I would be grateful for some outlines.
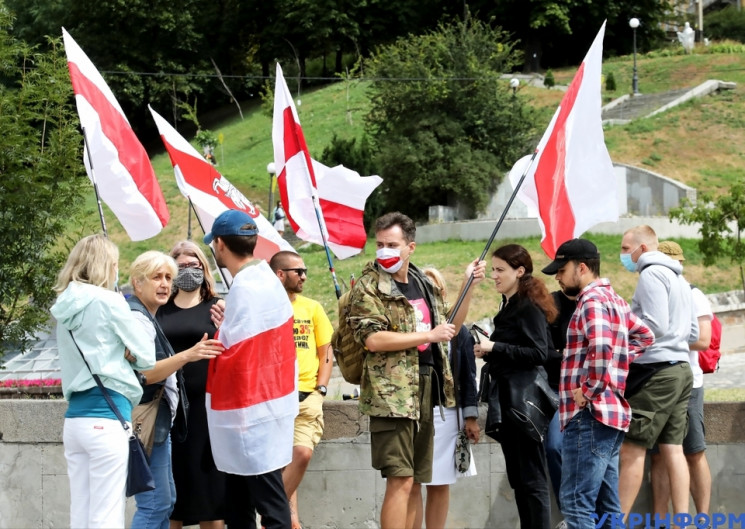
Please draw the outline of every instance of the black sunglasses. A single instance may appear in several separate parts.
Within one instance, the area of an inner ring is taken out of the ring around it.
[[[286,269],[281,269],[281,270],[286,272],[290,271],[294,271],[298,276],[306,275],[307,277],[307,268],[290,268]]]

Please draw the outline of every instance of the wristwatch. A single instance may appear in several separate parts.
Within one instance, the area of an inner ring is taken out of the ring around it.
[[[318,390],[321,395],[325,397],[327,394],[327,387],[324,385],[318,385],[317,387],[316,385],[316,390]]]

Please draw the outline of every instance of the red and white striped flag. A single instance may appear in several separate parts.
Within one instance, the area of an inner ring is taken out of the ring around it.
[[[206,390],[206,404],[209,434],[214,461],[219,470],[238,475],[258,475],[284,467],[292,460],[294,421],[298,411],[296,350],[293,334],[293,310],[283,286],[266,262],[262,262],[238,272],[226,300],[225,316],[218,337],[226,349],[221,355],[210,361]]]
[[[605,28],[604,23],[561,102],[537,148],[538,155],[517,195],[531,212],[538,215],[543,235],[541,246],[549,257],[553,259],[559,246],[566,241],[579,236],[598,223],[618,221],[617,184],[611,160],[604,141],[601,116],[602,45]],[[510,172],[510,179],[514,187],[524,171],[531,157],[527,156],[517,162]]]
[[[298,238],[321,245],[324,244],[315,210],[321,211],[321,223],[324,227],[324,234],[329,247],[339,259],[343,259],[358,254],[364,247],[367,237],[363,222],[364,209],[367,198],[383,180],[378,176],[361,177],[357,172],[341,166],[331,168],[311,159],[295,107],[280,67],[277,63],[272,137],[274,149],[274,157],[280,194],[287,218]]]
[[[143,240],[157,235],[169,220],[169,212],[158,181],[146,151],[136,136],[116,99],[101,75],[90,60],[64,28],[63,37],[71,79],[81,124],[85,132],[93,165],[92,171],[85,151],[83,159],[91,181],[95,177],[101,199],[109,206],[133,241]]]
[[[149,108],[172,163],[176,180],[181,193],[192,200],[205,233],[209,233],[215,218],[226,209],[238,209],[247,212],[256,222],[259,232],[257,243],[254,253],[255,257],[268,260],[279,250],[292,250],[291,245],[283,239],[272,225],[246,197],[215,169],[213,165],[202,157],[195,148],[174,129],[166,120],[150,107]]]

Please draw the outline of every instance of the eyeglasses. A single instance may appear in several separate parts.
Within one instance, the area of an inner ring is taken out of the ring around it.
[[[290,271],[294,271],[298,276],[306,275],[307,277],[307,268],[290,268],[286,269],[281,269],[281,270],[286,272]]]
[[[201,263],[197,261],[197,262],[182,263],[178,264],[178,268],[181,269],[194,268],[201,269],[202,267]]]

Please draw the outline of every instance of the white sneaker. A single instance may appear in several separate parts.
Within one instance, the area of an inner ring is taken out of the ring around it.
[[[567,521],[563,520],[554,528],[557,529],[568,529]]]

